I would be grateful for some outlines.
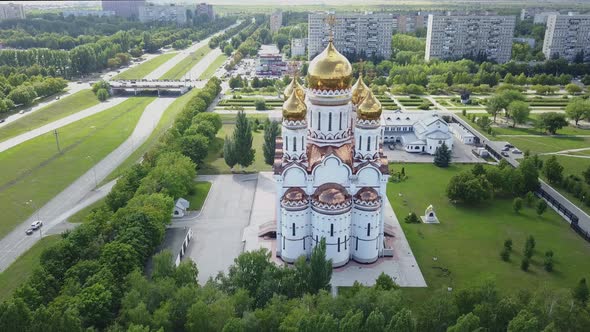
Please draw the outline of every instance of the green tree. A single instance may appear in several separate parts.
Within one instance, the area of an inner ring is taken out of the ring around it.
[[[391,319],[387,327],[386,331],[407,332],[412,332],[416,331],[416,324],[413,318],[410,310],[406,308],[402,308],[400,311],[396,312],[394,316]]]
[[[274,162],[276,143],[276,139],[279,134],[280,129],[279,128],[279,124],[277,121],[268,122],[264,129],[264,138],[263,151],[265,163],[271,166]]]
[[[538,169],[534,159],[529,157],[521,161],[518,167],[518,171],[522,176],[523,185],[521,190],[519,192],[515,192],[515,194],[521,195],[529,191],[534,192],[540,187]]]
[[[87,326],[95,326],[99,328],[106,327],[110,321],[112,309],[112,294],[106,287],[99,283],[94,284],[94,285],[84,288],[77,297],[78,309],[83,323]]]
[[[313,248],[310,260],[310,272],[308,286],[309,284],[309,290],[312,294],[316,294],[321,290],[330,290],[330,282],[332,274],[332,260],[326,260],[326,241],[323,236],[318,244]]]
[[[446,332],[467,332],[476,331],[480,326],[480,320],[477,316],[472,313],[468,313],[468,314],[460,316],[457,320],[456,324],[448,328]]]
[[[556,134],[558,130],[568,125],[568,123],[564,114],[553,112],[548,112],[546,113],[541,113],[539,116],[538,124],[540,128],[546,130],[552,135]]]
[[[100,102],[104,101],[108,99],[109,95],[108,91],[105,89],[99,89],[96,94],[97,97]]]
[[[254,161],[255,151],[252,147],[252,143],[253,139],[251,125],[243,111],[240,111],[237,116],[236,121],[236,126],[233,133],[233,142],[236,152],[239,151],[239,153],[236,153],[236,159],[237,163],[244,168],[250,166]]]
[[[445,168],[449,166],[451,159],[451,151],[447,146],[445,142],[443,142],[443,144],[439,147],[437,147],[434,156],[434,164],[439,167]]]
[[[33,103],[33,101],[37,98],[37,94],[34,88],[30,85],[26,84],[24,85],[20,85],[15,88],[11,90],[7,97],[9,99],[16,105],[21,105],[28,106]]]
[[[590,294],[590,292],[586,282],[586,278],[582,278],[578,283],[574,289],[572,290],[572,294],[573,298],[583,304],[586,304],[589,298]]]
[[[582,88],[579,86],[573,83],[570,83],[565,86],[565,90],[571,95],[575,95],[580,93],[582,92]]]
[[[586,183],[586,184],[590,185],[590,166],[587,166],[589,167],[585,170],[584,170],[582,174]]]
[[[234,143],[233,138],[229,137],[226,136],[224,141],[223,154],[224,160],[226,164],[227,165],[232,169],[238,162],[238,157],[236,152],[236,148]]]
[[[517,124],[521,124],[525,123],[529,116],[530,112],[530,108],[527,102],[517,100],[510,103],[507,108],[511,115],[513,122],[513,128]]]
[[[523,309],[509,322],[507,332],[534,332],[539,331],[539,323],[536,317],[531,313],[525,309]]]
[[[380,332],[384,331],[385,325],[385,319],[382,313],[377,309],[376,309],[370,313],[365,323],[365,327],[364,330],[367,331],[376,332]]]
[[[267,109],[265,100],[261,98],[254,100],[255,108],[257,110],[265,110]]]
[[[481,202],[490,198],[491,196],[492,189],[490,184],[484,176],[476,176],[469,172],[463,172],[451,178],[447,187],[447,197],[452,200],[460,201],[469,204],[475,204]]]
[[[376,280],[375,287],[384,290],[388,290],[397,289],[400,287],[393,281],[392,277],[382,272],[378,277]]]
[[[579,121],[584,118],[590,118],[590,101],[578,97],[571,100],[566,107],[566,114],[568,118],[574,121],[577,127]]]
[[[537,215],[541,216],[547,209],[547,204],[544,200],[540,199],[537,204],[536,207],[536,211]]]
[[[553,270],[554,265],[553,260],[553,255],[554,255],[553,251],[547,251],[545,254],[543,265],[544,265],[544,269],[548,272],[552,272]]]
[[[528,270],[530,263],[530,259],[526,257],[524,257],[521,262],[521,269],[526,272]]]
[[[26,331],[31,323],[32,315],[30,311],[22,300],[18,298],[13,298],[0,304],[0,330],[5,331]]]
[[[180,144],[183,154],[187,156],[197,165],[202,165],[202,163],[207,156],[208,152],[209,140],[208,138],[200,134],[196,134],[182,137]]]
[[[542,169],[543,173],[547,178],[549,182],[553,184],[557,184],[561,183],[563,176],[563,167],[558,161],[555,155],[552,155],[549,159],[545,161]]]
[[[343,332],[356,332],[360,331],[363,325],[363,313],[360,311],[355,311],[349,310],[344,317],[340,321],[339,330]]]
[[[522,198],[518,197],[516,197],[513,201],[513,208],[514,212],[519,213],[519,212],[522,208],[523,202]]]

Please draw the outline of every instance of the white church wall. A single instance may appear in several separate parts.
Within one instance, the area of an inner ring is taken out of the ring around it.
[[[318,243],[322,237],[326,239],[326,259],[332,259],[334,267],[345,265],[349,260],[350,254],[351,220],[351,211],[336,215],[321,214],[314,210],[313,209],[311,214],[312,226],[312,235],[314,244]]]
[[[312,244],[311,240],[310,207],[306,209],[297,211],[289,211],[285,208],[281,208],[282,226],[281,232],[283,239],[281,251],[281,256],[283,260],[289,263],[292,263],[301,256],[307,256],[311,251]]]
[[[342,142],[349,138],[349,131],[351,124],[351,115],[352,108],[351,104],[340,105],[336,106],[322,106],[309,103],[308,106],[308,117],[307,121],[309,129],[310,139],[315,141],[319,146],[323,145],[324,141],[329,140],[333,143],[335,142]]]
[[[307,131],[305,127],[302,127],[298,129],[291,129],[283,125],[282,129],[283,141],[283,147],[284,153],[287,159],[301,160],[304,155],[305,155]]]
[[[307,172],[301,167],[297,166],[293,166],[285,170],[283,174],[283,188],[290,187],[305,187],[306,183],[307,176]],[[281,195],[284,193],[284,189],[281,193]]]
[[[379,149],[379,145],[381,142],[381,127],[371,128],[362,128],[357,126],[354,131],[355,143],[355,152],[356,156],[362,159],[367,159],[367,157],[371,159],[378,153]]]
[[[325,183],[331,183],[329,182],[340,184],[346,187],[350,186],[349,185],[349,178],[351,174],[351,169],[338,158],[333,156],[328,156],[330,157],[325,158],[323,162],[315,167],[313,171],[314,182],[314,186],[318,186]]]
[[[351,252],[354,260],[363,263],[370,263],[377,260],[379,253],[379,247],[378,242],[380,230],[381,213],[381,209],[374,211],[366,211],[355,208],[352,209],[352,247]]]
[[[381,174],[379,170],[372,166],[366,166],[357,172],[357,179],[356,186],[357,188],[366,187],[376,187],[380,186],[380,182]]]

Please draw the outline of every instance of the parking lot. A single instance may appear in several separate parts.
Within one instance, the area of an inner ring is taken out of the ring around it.
[[[409,153],[405,151],[400,143],[397,143],[392,151],[389,144],[384,144],[383,151],[389,162],[410,163],[432,163],[434,156],[429,154]],[[472,145],[467,145],[457,140],[455,140],[453,144],[452,155],[452,163],[485,163],[485,160],[473,154],[471,150],[476,147]]]

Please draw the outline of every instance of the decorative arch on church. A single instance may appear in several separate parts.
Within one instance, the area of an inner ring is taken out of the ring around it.
[[[360,168],[357,172],[357,187],[376,187],[380,185],[381,173],[379,169],[370,163]]]
[[[352,172],[351,168],[335,155],[329,155],[313,168],[312,173],[314,180],[314,186],[318,186],[325,183],[331,182],[341,184],[347,183]]]
[[[282,175],[284,180],[283,181],[283,186],[288,187],[298,187],[306,183],[307,177],[307,173],[304,168],[296,164],[294,164],[284,170]]]

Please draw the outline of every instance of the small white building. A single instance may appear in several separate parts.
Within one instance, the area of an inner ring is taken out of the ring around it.
[[[385,144],[392,143],[401,143],[405,151],[412,153],[425,153],[433,155],[438,147],[445,143],[450,150],[453,146],[453,137],[449,131],[449,125],[434,112],[429,111],[423,112],[416,111],[408,112],[398,111],[385,112],[382,118],[383,138]]]
[[[463,143],[469,145],[473,145],[476,143],[475,140],[475,135],[462,125],[458,123],[452,123],[448,126],[450,126],[450,131],[453,135],[456,138]]]
[[[293,38],[291,42],[291,55],[292,57],[301,56],[306,56],[307,38]]]
[[[174,209],[173,210],[172,217],[176,218],[180,218],[185,216],[190,206],[190,202],[183,198],[179,198],[175,203]]]

